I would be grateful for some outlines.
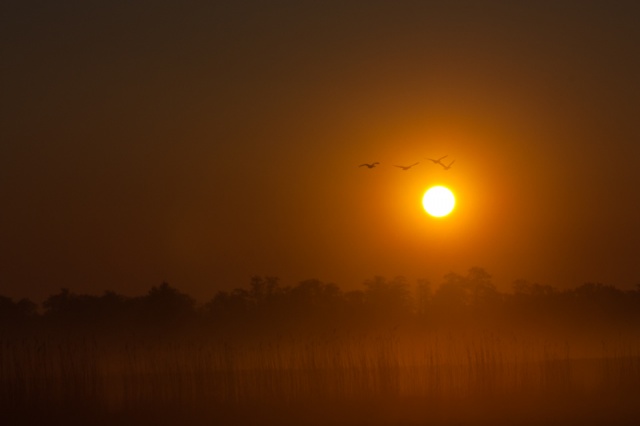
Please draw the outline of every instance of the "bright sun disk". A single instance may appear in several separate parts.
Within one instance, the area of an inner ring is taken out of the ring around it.
[[[425,192],[422,201],[423,206],[426,212],[432,216],[437,217],[442,217],[448,215],[453,209],[455,205],[455,198],[452,192],[448,188],[441,186],[434,186]]]

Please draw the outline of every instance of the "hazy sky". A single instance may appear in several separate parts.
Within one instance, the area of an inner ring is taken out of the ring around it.
[[[248,285],[250,275],[276,275],[285,286],[312,277],[353,289],[375,275],[427,278],[437,285],[448,271],[464,274],[472,265],[486,268],[502,291],[518,278],[565,288],[592,281],[630,288],[640,281],[640,26],[640,3],[633,1],[220,1],[9,1],[0,5],[0,72],[2,76],[0,151],[0,295],[40,299],[61,289],[97,294],[106,289],[136,296],[165,281],[204,301],[220,290]],[[438,182],[453,189],[459,202],[453,214],[439,221],[425,214],[420,203],[425,189]],[[448,172],[424,159],[445,155],[456,162]],[[382,164],[370,170],[357,165],[374,160]],[[406,172],[392,166],[421,162]]]

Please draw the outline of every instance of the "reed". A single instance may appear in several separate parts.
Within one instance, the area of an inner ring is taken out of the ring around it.
[[[395,333],[386,331],[378,333],[280,336],[225,340],[201,336],[197,338],[104,340],[93,338],[42,337],[18,340],[0,340],[0,408],[4,412],[27,410],[46,413],[83,408],[90,415],[111,416],[171,410],[202,419],[216,417],[225,412],[241,413],[248,422],[252,415],[263,418],[267,409],[274,422],[295,418],[292,414],[303,406],[307,412],[335,412],[335,421],[356,424],[369,416],[370,424],[384,424],[404,421],[452,423],[458,421],[496,421],[496,412],[507,413],[511,409],[514,418],[545,412],[545,405],[570,417],[573,401],[584,397],[608,404],[612,397],[637,395],[640,381],[640,340],[629,336],[600,344],[599,350],[583,350],[582,345],[566,339],[472,331]],[[475,410],[475,414],[461,417],[460,407]],[[536,410],[530,406],[537,400],[546,401]],[[639,414],[626,405],[631,417]]]

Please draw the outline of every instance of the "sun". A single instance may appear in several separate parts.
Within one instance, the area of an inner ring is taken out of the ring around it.
[[[422,201],[423,206],[426,212],[432,216],[437,217],[442,217],[448,215],[453,209],[455,205],[455,198],[452,192],[447,188],[443,186],[434,186],[427,190],[424,195]]]

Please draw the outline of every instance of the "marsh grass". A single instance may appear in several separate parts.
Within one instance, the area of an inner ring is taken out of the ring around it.
[[[586,424],[613,418],[638,420],[640,372],[640,341],[632,337],[609,339],[588,345],[566,338],[530,337],[467,330],[463,332],[401,333],[390,331],[358,334],[338,333],[304,337],[279,335],[245,339],[185,338],[102,340],[95,338],[68,339],[55,337],[0,341],[0,410],[22,419],[25,413],[47,415],[73,413],[73,418],[140,418],[139,424],[171,424],[171,412],[179,419],[193,423],[218,420],[218,424],[425,424],[509,424],[541,421]]]

